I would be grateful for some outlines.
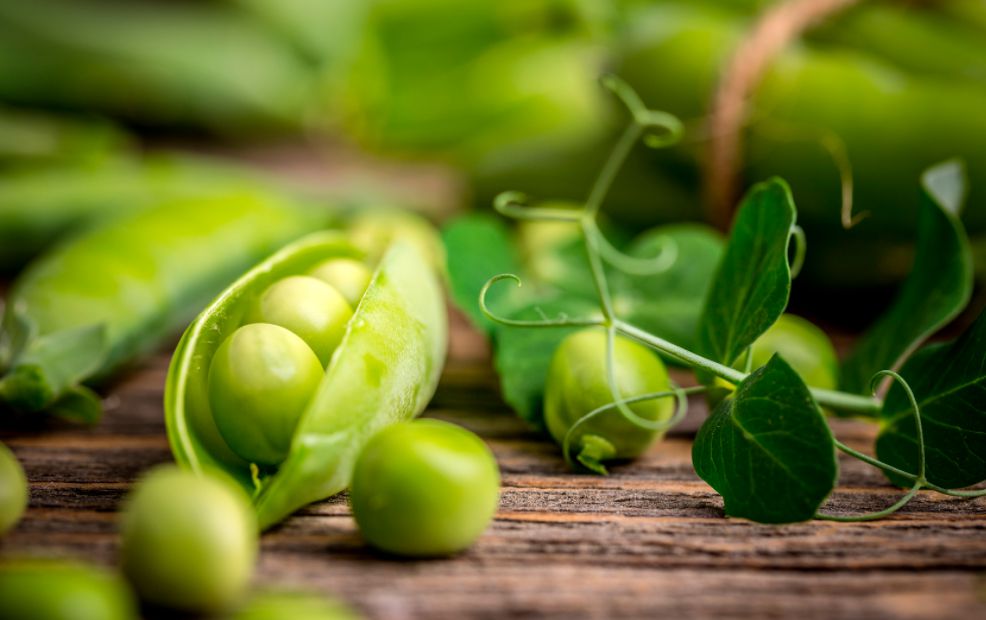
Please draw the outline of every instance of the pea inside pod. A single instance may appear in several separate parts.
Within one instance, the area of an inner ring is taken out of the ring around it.
[[[390,245],[376,265],[366,265],[373,275],[344,327],[340,343],[321,360],[304,334],[289,328],[290,321],[273,322],[271,314],[257,313],[257,303],[291,279],[303,277],[330,259],[364,260],[363,254],[340,233],[317,233],[288,246],[253,269],[224,291],[189,327],[178,346],[169,369],[165,405],[169,438],[177,463],[197,471],[220,467],[251,493],[261,529],[266,529],[306,504],[328,497],[348,487],[355,458],[368,437],[384,426],[413,417],[422,411],[436,388],[446,351],[447,325],[443,294],[435,272],[419,248],[400,240]],[[310,297],[280,302],[287,307],[311,303]]]

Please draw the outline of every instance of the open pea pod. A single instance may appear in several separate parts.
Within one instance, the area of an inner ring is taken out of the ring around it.
[[[354,461],[365,441],[377,430],[389,424],[411,418],[423,411],[435,390],[443,366],[447,340],[447,322],[444,295],[435,272],[419,249],[406,241],[395,241],[383,254],[311,398],[301,414],[285,459],[274,469],[261,469],[236,455],[221,435],[209,403],[209,367],[221,344],[243,325],[257,296],[283,278],[309,273],[316,265],[335,257],[362,258],[361,252],[340,233],[316,233],[291,244],[245,274],[217,298],[188,328],[176,351],[169,370],[165,399],[166,423],[172,450],[178,463],[195,471],[217,467],[232,475],[253,496],[260,527],[265,530],[299,508],[342,491],[348,486]]]

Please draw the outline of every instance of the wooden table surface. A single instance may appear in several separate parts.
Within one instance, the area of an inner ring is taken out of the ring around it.
[[[721,499],[694,474],[690,462],[691,438],[705,408],[696,400],[686,423],[638,462],[615,468],[608,478],[569,473],[555,445],[525,427],[501,402],[483,339],[455,319],[448,367],[428,415],[456,422],[480,434],[494,450],[503,474],[501,505],[494,524],[471,550],[451,559],[403,562],[374,553],[361,542],[343,495],[309,507],[263,536],[257,583],[307,586],[340,597],[372,618],[626,617],[630,618],[733,617],[772,618],[986,618],[986,499],[966,501],[925,493],[894,517],[862,525],[815,522],[784,526],[765,526],[723,517]],[[112,565],[118,548],[116,508],[136,477],[150,466],[170,460],[161,403],[168,356],[163,354],[139,367],[108,394],[106,420],[94,429],[59,425],[0,433],[24,464],[31,486],[30,508],[21,524],[0,543],[0,557],[33,553],[68,554]],[[890,505],[898,495],[873,468],[843,459],[842,485],[827,507],[832,512],[868,511]],[[837,422],[836,434],[855,447],[869,449],[874,431],[863,424]]]

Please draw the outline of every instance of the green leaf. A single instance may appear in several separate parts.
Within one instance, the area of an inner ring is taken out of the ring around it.
[[[958,162],[948,162],[926,171],[922,179],[924,198],[918,221],[914,265],[895,300],[887,311],[861,339],[844,363],[841,372],[841,389],[856,393],[867,393],[872,377],[881,370],[897,368],[922,342],[955,317],[967,304],[971,296],[974,274],[972,256],[968,239],[958,215],[965,186],[963,167]]]
[[[753,187],[744,199],[734,222],[728,244],[705,303],[699,325],[699,352],[721,363],[730,364],[779,318],[787,305],[791,286],[791,275],[788,257],[788,249],[796,217],[796,210],[787,183],[775,178]]]
[[[97,394],[84,386],[75,386],[70,388],[47,409],[49,414],[69,421],[87,425],[94,425],[98,423],[102,416],[103,411],[101,401]]]
[[[560,342],[568,335],[579,328],[558,327],[540,328],[498,326],[494,333],[495,347],[495,366],[500,377],[501,389],[504,399],[517,413],[520,417],[536,428],[544,429],[543,406],[545,383],[551,359]],[[567,297],[559,297],[551,299],[532,302],[511,313],[510,319],[533,320],[558,317],[562,315],[574,318],[600,315],[598,306],[577,298]]]
[[[699,321],[705,299],[723,253],[724,244],[721,235],[712,228],[698,224],[687,223],[664,226],[647,232],[632,244],[627,251],[629,255],[640,258],[670,256],[672,261],[667,269],[650,275],[636,275],[618,272],[611,279],[616,311],[620,317],[638,327],[690,350],[695,350]]]
[[[775,355],[768,363],[741,382],[733,396],[722,401],[699,431],[693,446],[692,458],[696,473],[723,496],[726,514],[764,523],[788,523],[811,519],[836,485],[838,470],[834,439],[821,411],[800,377],[780,356]]]
[[[960,488],[986,481],[986,354],[986,311],[962,336],[952,343],[938,344],[926,347],[913,356],[902,368],[901,374],[911,387],[919,406],[926,449],[926,476],[932,483],[948,488]],[[888,392],[881,416],[884,425],[876,443],[878,459],[913,474],[918,472],[918,447],[914,415],[904,390],[895,383]],[[911,483],[897,476],[889,476],[894,483],[906,486]]]
[[[443,229],[442,234],[447,254],[447,269],[452,298],[457,306],[468,315],[474,325],[488,332],[493,332],[494,324],[482,314],[478,302],[481,289],[491,277],[505,273],[520,274],[521,269],[508,228],[497,217],[487,214],[470,214],[455,219]],[[503,284],[491,290],[488,299],[491,309],[503,313],[510,305],[509,300],[512,294],[511,285]]]

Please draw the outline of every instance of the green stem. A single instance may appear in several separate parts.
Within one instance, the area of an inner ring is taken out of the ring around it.
[[[816,519],[840,522],[862,522],[876,520],[884,518],[896,512],[908,504],[917,494],[923,486],[921,482],[916,482],[912,488],[899,500],[889,507],[883,510],[875,512],[852,516],[843,516],[819,513],[814,514]]]
[[[627,126],[603,167],[593,186],[585,205],[585,218],[594,220],[600,209],[604,199],[623,164],[642,133],[644,129],[636,120]]]
[[[739,383],[748,378],[748,374],[713,361],[625,322],[616,319],[615,325],[618,331],[631,338],[654,348],[694,368],[700,369],[735,384]],[[882,406],[881,401],[875,398],[816,388],[809,388],[816,401],[823,406],[870,415],[878,414]]]
[[[900,476],[912,481],[916,481],[918,476],[892,466],[851,448],[842,442],[835,440],[836,447],[841,451],[861,461],[880,469]]]

